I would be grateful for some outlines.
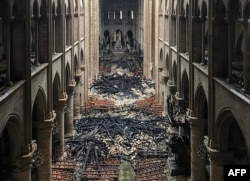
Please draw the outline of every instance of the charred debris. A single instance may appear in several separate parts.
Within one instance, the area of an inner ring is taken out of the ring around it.
[[[136,175],[136,180],[151,179],[165,180],[168,174],[173,176],[178,175],[188,175],[189,169],[189,162],[188,158],[189,142],[187,136],[180,136],[177,132],[173,133],[170,129],[179,129],[179,126],[188,125],[177,120],[175,115],[162,116],[162,105],[156,103],[152,97],[154,94],[154,83],[138,75],[129,76],[126,74],[115,73],[107,76],[102,75],[95,79],[90,87],[92,97],[82,110],[82,117],[74,122],[74,131],[72,136],[65,139],[65,160],[75,164],[76,168],[66,172],[71,174],[71,180],[117,180],[119,175],[120,163],[126,161],[131,163]],[[173,113],[173,105],[169,111]],[[168,104],[174,104],[172,101]],[[165,168],[169,168],[168,172]]]

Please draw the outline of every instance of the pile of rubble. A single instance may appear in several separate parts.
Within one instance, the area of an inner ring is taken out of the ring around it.
[[[115,158],[127,160],[136,160],[142,156],[137,154],[141,152],[139,151],[146,152],[162,150],[167,150],[165,145],[167,138],[166,132],[169,122],[163,117],[152,115],[146,115],[141,112],[130,110],[132,109],[124,109],[122,110],[115,110],[115,112],[110,111],[105,113],[101,112],[90,114],[75,122],[74,127],[75,133],[73,137],[65,140],[66,148],[71,151],[71,154],[75,161],[79,162],[83,162],[83,169],[86,168],[87,163],[98,166],[99,159],[104,160],[107,158]]]
[[[90,96],[98,97],[101,99],[109,100],[114,101],[115,106],[125,106],[133,104],[137,99],[147,99],[154,96],[155,92],[154,88],[155,84],[151,81],[147,79],[144,80],[141,76],[128,76],[127,74],[123,74],[123,73],[118,72],[111,75],[107,76],[102,75],[97,79],[93,82],[90,88]]]
[[[149,80],[145,80],[140,76],[130,76],[125,73],[118,72],[107,76],[99,76],[92,84],[90,88],[90,98],[81,109],[82,117],[74,122],[74,131],[72,137],[65,138],[65,160],[70,160],[74,165],[74,169],[67,167],[65,162],[60,162],[59,165],[53,165],[53,180],[67,181],[69,179],[76,181],[83,180],[108,181],[118,180],[121,162],[126,161],[132,164],[136,177],[136,181],[157,180],[167,180],[168,170],[166,170],[168,164],[167,159],[171,153],[180,157],[185,154],[181,153],[181,149],[185,150],[183,146],[178,146],[180,149],[174,149],[176,144],[175,137],[170,136],[170,127],[175,125],[170,115],[166,117],[162,116],[163,106],[155,101],[153,97],[155,93],[154,87],[154,83]]]
[[[114,160],[114,162],[118,162],[121,160],[127,160],[135,165],[140,159],[153,157],[167,158],[167,139],[168,141],[167,129],[169,125],[169,121],[164,117],[152,114],[145,114],[144,112],[137,110],[133,110],[133,107],[119,108],[116,107],[113,111],[110,110],[105,112],[101,111],[96,111],[84,116],[74,124],[74,134],[72,137],[65,139],[65,149],[67,152],[68,158],[77,164],[78,168],[74,175],[78,175],[78,178],[84,178],[90,180],[110,180],[115,179],[118,175],[117,167],[112,166],[111,162],[105,162],[107,160]],[[109,171],[104,175],[105,169]],[[104,167],[105,163],[106,163],[106,167]]]
[[[154,87],[154,84],[147,80],[142,81],[142,80],[141,76],[129,76],[125,73],[120,73],[118,72],[111,75],[107,76],[105,76],[103,75],[98,77],[98,79],[94,80],[91,86],[90,87],[90,91],[92,88],[96,89],[98,94],[115,94],[119,92],[121,92],[129,94],[133,93],[132,88],[140,90],[141,93],[144,94],[144,88],[142,84],[143,82],[147,84],[150,87]]]

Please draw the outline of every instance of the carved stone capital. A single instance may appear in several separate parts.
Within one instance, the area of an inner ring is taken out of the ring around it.
[[[183,101],[184,99],[179,92],[176,92],[175,97],[177,101]]]
[[[167,85],[171,94],[175,94],[177,90],[176,84],[175,86],[174,83],[170,80],[168,80]]]
[[[214,149],[213,149],[209,147],[208,146],[208,150],[210,159],[213,163],[217,165],[221,165],[230,164],[231,161],[232,163],[233,153],[234,152],[228,152],[228,151],[226,152],[222,151],[224,152]]]
[[[37,149],[37,145],[35,141],[36,140],[33,140],[30,147],[31,147],[31,149],[29,153],[23,155],[17,156],[19,157],[9,159],[9,160],[11,163],[13,170],[13,172],[21,172],[26,170],[30,168],[31,166],[31,158],[34,153]]]
[[[73,79],[70,84],[67,85],[66,89],[68,94],[74,93],[73,92],[75,88],[76,84],[76,83]]]
[[[54,102],[54,109],[57,110],[63,109],[63,107],[64,107],[66,102],[68,98],[68,97],[67,93],[63,93],[62,96],[63,97],[59,99]]]
[[[165,85],[167,85],[169,78],[169,77],[165,71],[164,71],[161,73],[162,81]]]
[[[52,126],[53,123],[56,118],[56,114],[54,110],[48,115],[50,116],[45,119],[47,120],[44,120],[45,125],[44,123],[43,125],[47,127],[48,127],[48,128]]]
[[[188,109],[187,114],[186,112],[187,117],[186,115],[186,120],[190,123],[191,127],[200,127],[204,124],[203,121],[199,120],[198,117],[195,116],[192,110]]]
[[[81,70],[77,70],[75,75],[75,79],[76,83],[79,83],[81,79],[82,75],[82,74]]]

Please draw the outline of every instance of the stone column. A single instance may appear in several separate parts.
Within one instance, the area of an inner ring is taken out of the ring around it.
[[[55,133],[53,141],[54,153],[52,153],[55,158],[60,158],[63,156],[64,150],[64,109],[67,98],[67,94],[64,94],[64,98],[60,99],[59,100],[55,102],[55,106],[54,107],[56,114],[56,119],[54,123],[58,130],[52,130],[55,131],[59,131]]]
[[[163,110],[163,115],[167,115],[168,113],[167,97],[168,94],[169,96],[168,86],[167,88],[167,83],[169,78],[166,72],[163,71],[162,74],[163,86],[164,92],[164,96],[163,101],[164,99]]]
[[[210,159],[210,180],[216,180],[214,181],[220,180],[224,180],[224,167],[223,169],[224,164],[228,164],[231,162],[229,161],[233,159],[233,153],[231,152],[221,152],[217,150],[209,148],[208,147]]]
[[[83,85],[81,89],[81,106],[84,106],[88,99],[88,89],[89,91],[88,86],[88,80],[86,68],[86,65],[81,65],[81,69],[82,71],[83,77],[82,81]]]
[[[187,119],[190,123],[191,129],[191,180],[194,181],[205,181],[206,179],[205,161],[200,158],[197,153],[197,150],[200,145],[203,144],[203,135],[204,125],[203,121],[198,119],[197,117],[193,117],[193,116],[190,109],[190,112],[187,118]]]
[[[31,154],[26,154],[28,155],[23,155],[17,158],[11,160],[12,169],[13,168],[14,168],[11,172],[10,180],[21,181],[30,181],[31,179]]]
[[[151,60],[152,60],[152,39],[153,37],[148,35],[152,35],[152,10],[151,6],[152,2],[151,0],[145,0],[141,3],[145,3],[143,5],[144,9],[143,10],[144,20],[143,18],[144,27],[146,27],[143,32],[144,34],[144,45],[147,45],[145,46],[144,47],[144,55],[143,70],[143,74],[148,78],[153,78],[151,75],[153,68]]]
[[[81,92],[82,94],[81,87],[81,82],[82,78],[81,80],[82,75],[81,70],[77,70],[75,77],[76,85],[75,89],[76,93],[76,96],[74,96],[74,120],[80,119],[81,115],[80,114],[81,98],[80,94],[81,95],[82,95]]]
[[[16,158],[12,158],[10,161],[13,169],[10,178],[11,180],[20,181],[30,181],[31,179],[31,167],[32,165],[31,160],[34,153],[37,149],[37,144],[34,142],[31,143],[29,153],[20,156]]]
[[[65,120],[64,127],[65,137],[70,136],[71,136],[71,135],[73,131],[73,109],[74,95],[74,91],[76,83],[73,81],[72,80],[71,84],[67,85],[67,86],[68,101],[67,102],[68,108],[67,112],[65,114]]]
[[[37,168],[37,176],[38,180],[42,180],[51,181],[51,166],[52,158],[51,160],[52,150],[52,135],[51,131],[52,127],[52,124],[55,118],[55,112],[52,117],[46,120],[44,120],[44,122],[40,124],[40,128],[38,138],[37,137],[38,150],[42,155],[44,160],[42,165],[41,166]]]

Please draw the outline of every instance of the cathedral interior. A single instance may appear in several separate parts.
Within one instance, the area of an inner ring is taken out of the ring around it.
[[[250,5],[250,0],[72,0],[0,0],[0,7],[0,181],[81,181],[85,180],[106,181],[163,181],[167,180],[184,181],[224,181],[224,165],[250,165]]]

